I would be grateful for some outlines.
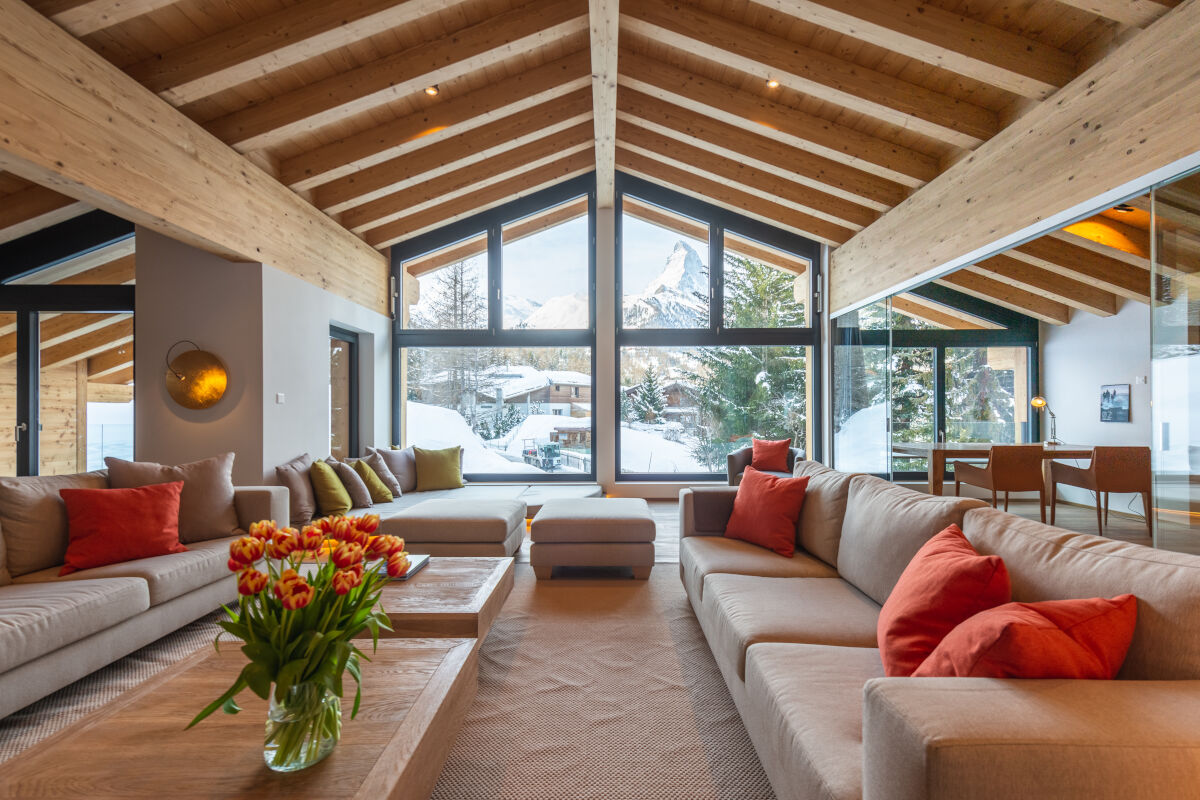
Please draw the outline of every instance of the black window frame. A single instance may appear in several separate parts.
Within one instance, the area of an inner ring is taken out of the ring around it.
[[[822,452],[821,331],[822,310],[819,301],[819,287],[823,268],[821,243],[817,241],[689,196],[643,179],[618,171],[616,175],[615,220],[615,392],[614,444],[615,450],[615,480],[619,482],[727,482],[727,472],[677,473],[637,473],[621,471],[621,352],[624,347],[706,347],[759,345],[809,347],[813,385],[810,389],[813,404],[809,410],[813,441],[807,443],[807,459],[819,459]],[[710,285],[709,324],[707,328],[685,329],[659,329],[625,328],[623,324],[623,202],[626,194],[634,198],[693,219],[709,226],[708,256]],[[807,327],[781,328],[727,328],[723,326],[724,302],[724,234],[726,230],[749,239],[807,260],[810,265]]]
[[[405,329],[398,309],[393,322],[393,380],[392,427],[394,440],[401,429],[401,409],[406,400],[401,393],[401,353],[405,348],[460,347],[587,348],[590,354],[591,396],[596,396],[596,181],[593,172],[563,182],[397,244],[391,248],[391,275],[395,286],[403,286],[403,265],[408,261],[484,234],[487,238],[488,327],[480,330]],[[503,325],[503,228],[509,224],[582,197],[588,198],[588,324],[586,328],[569,330],[523,329],[505,329]],[[564,483],[597,481],[597,424],[593,406],[591,432],[592,454],[590,471],[585,473],[466,473],[463,478],[472,482]]]
[[[347,449],[349,457],[357,457],[361,454],[360,425],[360,385],[359,364],[361,340],[359,332],[331,323],[329,331],[331,341],[335,339],[348,344],[349,383],[347,409],[349,416]]]

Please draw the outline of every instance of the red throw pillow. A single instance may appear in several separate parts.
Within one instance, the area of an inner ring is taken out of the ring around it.
[[[764,440],[752,439],[752,457],[751,466],[758,470],[764,471],[785,472],[789,471],[787,464],[788,456],[791,443],[791,439],[779,440]]]
[[[67,507],[69,540],[64,564],[59,573],[60,577],[79,570],[188,550],[179,542],[179,506],[183,481],[134,488],[114,489],[63,489],[59,491]]]
[[[753,467],[747,467],[735,497],[733,510],[725,529],[725,537],[743,540],[772,550],[785,557],[792,557],[795,551],[796,529],[809,478],[782,478],[766,474]]]
[[[947,636],[914,673],[913,677],[952,677],[1113,679],[1122,666],[1133,636],[1137,615],[1136,596],[1125,594],[1111,599],[1097,598],[1006,604],[980,613],[960,624]]]
[[[951,525],[926,542],[909,563],[881,609],[877,627],[878,642],[886,676],[907,676],[913,673],[948,634],[965,620],[982,611],[1011,600],[1010,582],[1006,567],[999,556],[979,556],[957,525]]]

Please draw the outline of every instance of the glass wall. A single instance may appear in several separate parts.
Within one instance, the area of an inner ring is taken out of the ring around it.
[[[332,329],[330,337],[330,374],[329,397],[330,452],[333,457],[339,459],[358,455],[358,395],[357,360],[358,335],[351,332]]]

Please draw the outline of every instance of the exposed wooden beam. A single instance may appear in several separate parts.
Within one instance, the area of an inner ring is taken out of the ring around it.
[[[586,149],[552,163],[529,171],[515,178],[490,185],[461,197],[408,216],[367,232],[366,241],[377,247],[389,246],[418,234],[463,218],[511,200],[517,199],[549,186],[590,171],[594,168],[594,153]]]
[[[1030,241],[1006,252],[1007,255],[1061,275],[1084,281],[1122,297],[1149,304],[1151,283],[1149,271],[1120,259],[1096,252],[1050,235]]]
[[[209,122],[205,127],[217,137],[242,151],[264,148],[356,114],[360,114],[432,85],[487,68],[497,63],[582,31],[586,26],[586,0],[531,0],[531,2],[472,26],[294,90]]]
[[[342,224],[359,233],[477,191],[483,186],[519,176],[523,172],[554,162],[564,156],[589,149],[592,143],[592,124],[585,122],[564,131],[534,141],[496,156],[482,164],[474,164],[435,176],[424,182],[346,211],[342,216]]]
[[[108,327],[121,320],[128,319],[127,315],[71,313],[69,314],[43,314],[39,323],[40,337],[40,349],[45,350],[54,346]],[[16,330],[4,332],[0,337],[0,363],[7,363],[15,360],[17,349]]]
[[[1185,167],[1197,150],[1195,119],[1200,118],[1200,59],[1195,57],[1195,43],[1200,35],[1200,2],[1187,2],[1103,59],[1057,93],[1053,102],[1034,107],[1019,120],[835,251],[831,260],[831,308],[835,315],[980,259],[1059,226],[1108,197],[1125,195]]]
[[[1089,283],[1061,275],[1004,255],[998,255],[979,262],[967,269],[1007,284],[1039,294],[1074,308],[1090,312],[1099,316],[1111,316],[1116,313],[1118,304],[1116,295]]]
[[[683,168],[690,168],[745,191],[788,206],[830,224],[823,237],[827,242],[848,236],[874,221],[878,215],[874,210],[791,181],[757,167],[723,157],[697,146],[681,142],[622,119],[617,128],[619,142],[624,146]]]
[[[659,183],[664,183],[686,194],[744,214],[808,237],[818,239],[823,238],[808,228],[812,227],[824,230],[829,223],[798,212],[790,208],[711,179],[619,146],[617,152],[617,168]]]
[[[983,318],[911,293],[902,293],[891,298],[892,309],[908,316],[923,320],[947,329],[958,330],[1002,330],[1005,326]]]
[[[120,370],[99,378],[93,379],[89,379],[89,389],[88,393],[89,399],[93,396],[93,389],[98,385],[111,384],[113,388],[119,388],[124,385],[131,384],[134,379],[134,368],[131,364]],[[128,387],[132,390],[132,385]]]
[[[132,367],[133,361],[133,345],[126,344],[118,346],[88,359],[87,374],[89,380],[98,380]]]
[[[1073,7],[1125,25],[1140,27],[1146,27],[1175,6],[1179,4],[1180,0],[1058,0],[1061,4]]]
[[[366,168],[505,117],[514,115],[588,86],[588,54],[583,50],[471,92],[442,101],[422,111],[380,125],[282,161],[279,170],[280,180],[295,189],[303,190],[360,172]]]
[[[760,0],[764,5],[822,27],[932,65],[940,67],[1027,98],[1043,99],[1075,77],[1075,60],[1072,55],[1037,41],[918,0],[856,0],[850,3],[837,0]]]
[[[0,27],[0,166],[156,231],[231,259],[264,262],[382,313],[388,311],[386,259],[58,27],[17,0],[0,0],[0,12],[9,24]]]
[[[618,39],[620,23],[619,0],[589,0],[590,40],[594,132],[597,180],[596,193],[598,208],[610,208],[614,206],[615,186],[616,113],[618,66]]]
[[[90,210],[88,205],[46,187],[33,184],[26,188],[0,197],[0,243],[8,242],[80,215]]]
[[[788,179],[878,210],[887,210],[903,201],[908,192],[903,185],[796,148],[786,147],[746,126],[735,126],[650,96],[623,86],[618,95],[618,114],[626,119],[636,118],[639,125],[689,144],[708,148],[712,151],[773,172]]]
[[[100,30],[117,25],[134,18],[174,4],[177,0],[36,0],[32,4],[36,9],[76,37],[83,37]]]
[[[688,71],[623,49],[620,56],[621,64],[620,84],[650,96],[749,130],[782,143],[882,177],[909,187],[918,187],[936,177],[940,170],[937,159],[931,156],[826,120],[725,84],[709,80]]]
[[[88,382],[88,402],[115,403],[127,403],[133,400],[132,371],[127,374],[129,383],[124,385],[115,385],[102,382]]]
[[[348,208],[381,198],[449,171],[484,162],[507,151],[552,134],[560,132],[589,120],[592,112],[592,98],[589,89],[581,88],[564,97],[551,100],[527,110],[466,131],[317,187],[313,193],[313,204],[329,213],[340,213]]]
[[[129,75],[176,106],[186,104],[377,34],[381,31],[404,25],[453,4],[444,0],[342,0],[332,3],[327,0],[306,0],[297,4],[249,21],[130,66],[125,70]]]
[[[129,254],[90,268],[71,276],[54,282],[58,285],[122,285],[134,283],[136,278],[136,258],[135,254]]]
[[[764,80],[772,79],[820,100],[893,124],[959,147],[972,148],[994,135],[1000,129],[997,115],[990,110],[859,65],[700,9],[664,0],[650,0],[622,9],[622,23],[629,31]]]
[[[70,363],[99,354],[121,344],[133,342],[133,319],[128,318],[42,350],[42,369],[47,369],[64,364]]]
[[[1047,298],[1041,295],[1017,288],[986,276],[960,270],[938,278],[936,282],[964,293],[1055,325],[1064,325],[1070,322],[1070,309],[1067,305]]]

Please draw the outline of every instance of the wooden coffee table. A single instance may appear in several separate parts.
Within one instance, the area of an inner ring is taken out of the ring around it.
[[[392,637],[435,637],[472,638],[482,642],[512,589],[514,582],[513,558],[485,557],[432,557],[428,565],[407,581],[392,581],[384,588],[380,603],[391,621],[394,632],[381,631],[381,635]]]
[[[237,698],[244,711],[234,716],[217,712],[191,730],[183,730],[197,711],[231,684],[246,660],[232,641],[218,654],[207,648],[171,667],[92,714],[5,764],[0,773],[0,798],[84,797],[245,798],[428,798],[475,693],[477,681],[477,650],[473,639],[385,640],[363,665],[363,701],[357,719],[350,721],[353,684],[347,677],[347,696],[343,701],[343,737],[330,756],[313,767],[286,775],[267,769],[262,754],[267,705],[247,689]]]

